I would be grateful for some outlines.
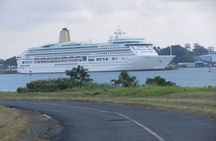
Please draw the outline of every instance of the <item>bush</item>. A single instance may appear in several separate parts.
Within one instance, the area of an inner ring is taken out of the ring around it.
[[[118,79],[116,80],[114,79],[110,81],[113,82],[115,86],[126,87],[133,87],[137,86],[137,82],[138,83],[135,76],[131,76],[127,73],[129,72],[124,71],[123,70],[120,74]]]
[[[23,93],[28,92],[26,88],[19,87],[18,89],[17,87],[17,92],[19,93]]]
[[[154,77],[156,78],[148,78],[145,83],[147,84],[145,85],[151,85],[166,86],[175,86],[176,84],[176,83],[169,81],[167,81],[163,78],[159,76]]]
[[[51,92],[62,91],[76,87],[81,87],[89,85],[89,84],[94,80],[90,79],[90,75],[88,74],[88,70],[82,67],[83,66],[79,66],[76,68],[74,68],[71,70],[66,71],[66,73],[69,77],[70,75],[70,79],[62,78],[57,79],[43,80],[33,81],[29,83],[26,84],[26,88],[18,88],[17,91],[18,93],[27,92]]]
[[[58,90],[58,86],[55,80],[40,80],[36,81],[33,81],[29,83],[26,84],[26,87],[27,91],[32,92],[51,92],[56,91]]]

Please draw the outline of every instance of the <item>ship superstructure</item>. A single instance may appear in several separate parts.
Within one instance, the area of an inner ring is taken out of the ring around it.
[[[59,43],[52,44],[48,44],[43,46],[29,49],[24,52],[21,56],[17,57],[18,69],[18,73],[43,73],[64,72],[73,68],[80,65],[86,68],[90,71],[120,71],[124,70],[128,71],[137,70],[150,70],[165,69],[167,65],[171,62],[174,56],[170,55],[164,56],[159,56],[153,48],[151,43],[146,43],[143,38],[123,38],[124,33],[119,28],[115,33],[115,37],[107,42],[105,43],[82,43],[70,42],[69,31],[65,28],[61,31],[59,39]]]

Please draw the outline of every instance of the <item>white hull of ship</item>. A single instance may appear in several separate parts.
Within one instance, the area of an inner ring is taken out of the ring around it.
[[[130,56],[132,57],[127,57],[127,59],[126,60],[116,61],[108,61],[102,62],[104,61],[98,62],[71,62],[49,63],[41,64],[34,64],[23,66],[18,63],[18,67],[17,72],[20,73],[53,73],[64,72],[80,65],[88,69],[89,72],[93,72],[112,71],[128,71],[147,70],[160,70],[165,69],[170,62],[171,62],[174,57],[175,56]]]

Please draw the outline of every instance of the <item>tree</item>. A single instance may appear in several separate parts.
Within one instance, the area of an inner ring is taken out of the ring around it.
[[[161,48],[159,47],[154,46],[153,48],[158,54],[161,50]]]
[[[135,76],[130,76],[126,71],[122,71],[119,76],[118,80],[113,79],[113,80],[110,81],[113,82],[115,86],[129,87],[133,87],[137,86],[137,81]]]
[[[92,81],[92,79],[90,79],[90,75],[88,73],[88,69],[86,69],[83,67],[79,65],[78,64],[77,68],[73,68],[72,70],[68,70],[66,71],[66,75],[70,76],[70,79],[73,85],[75,86],[82,87],[86,84]]]
[[[193,62],[194,60],[194,56],[193,52],[191,52],[184,48],[179,45],[173,45],[172,47],[171,45],[172,51],[172,55],[173,55],[177,56],[173,59],[173,62],[177,64],[177,63],[182,62]],[[167,48],[164,48],[159,51],[159,55],[170,55],[170,47],[165,47]]]
[[[193,48],[193,53],[198,56],[201,55],[209,54],[207,53],[209,52],[208,49],[205,48],[201,46],[198,47],[194,49]]]

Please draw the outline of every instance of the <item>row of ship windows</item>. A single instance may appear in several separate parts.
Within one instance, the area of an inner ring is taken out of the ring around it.
[[[109,57],[93,58],[89,58],[88,60],[86,56],[79,57],[81,56],[76,56],[78,57],[64,57],[60,58],[56,57],[57,58],[35,58],[34,61],[35,64],[44,63],[52,63],[67,62],[76,62],[87,61],[87,60],[91,62],[98,61],[110,61],[108,60],[117,61],[118,59],[118,57],[114,57],[108,58]],[[34,62],[32,61],[22,61],[22,64],[31,64]],[[125,60],[125,57],[121,57],[121,60]]]
[[[73,55],[93,55],[91,54],[98,55],[116,55],[114,56],[118,55],[122,56],[123,55],[133,55],[133,53],[131,52],[122,52],[120,53],[118,52],[114,54],[115,53],[104,52],[100,52],[102,53],[73,53]],[[64,53],[60,52],[62,53],[52,53],[40,54],[42,53],[38,54],[27,54],[27,56],[44,56],[51,55],[53,56],[56,55],[54,56],[58,55],[67,54],[71,55],[71,53]]]
[[[118,51],[112,52],[114,51],[110,52],[102,52],[98,51],[90,52],[85,51],[83,52],[57,52],[59,53],[55,52],[41,53],[32,53],[32,52],[28,54],[28,56],[33,55],[45,55],[54,54],[52,55],[61,54],[81,54],[85,53],[92,54],[90,53],[101,54],[131,54],[131,50],[127,51]]]
[[[91,58],[87,60],[89,61],[109,61],[109,58],[105,57],[107,58]],[[110,60],[114,61],[118,60],[118,57],[114,57],[110,58]]]
[[[55,48],[43,49],[45,48],[41,49],[38,49],[30,50],[30,52],[41,51],[57,51],[61,50],[72,51],[70,50],[77,51],[83,51],[81,50],[88,51],[102,51],[113,50],[111,51],[116,50],[120,49],[120,50],[124,49],[128,49],[128,47],[123,46],[119,46],[117,47],[110,47],[102,48],[104,47],[96,48],[82,48],[84,47],[76,48],[73,47],[69,48]]]

